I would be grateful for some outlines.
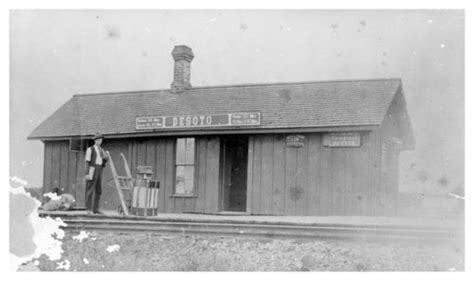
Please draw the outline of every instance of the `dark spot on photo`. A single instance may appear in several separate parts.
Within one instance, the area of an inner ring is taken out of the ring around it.
[[[304,193],[304,190],[299,186],[294,186],[289,189],[290,197],[291,200],[293,201],[297,201],[301,199]]]
[[[447,186],[449,183],[449,181],[447,177],[446,176],[442,176],[439,180],[438,178],[438,184],[442,186]]]
[[[120,37],[120,34],[118,28],[110,26],[106,26],[105,28],[106,30],[106,34],[107,38],[115,39]]]
[[[417,180],[421,182],[425,182],[427,181],[429,177],[429,173],[426,171],[422,170],[418,172],[416,178],[417,176]]]
[[[285,102],[289,102],[291,99],[291,94],[290,96],[291,91],[288,89],[282,89],[278,94],[278,96],[285,100]]]

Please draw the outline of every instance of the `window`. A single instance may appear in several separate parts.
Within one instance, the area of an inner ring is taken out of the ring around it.
[[[78,138],[71,138],[69,142],[69,147],[70,151],[77,152],[84,152],[86,149],[88,144],[87,140],[82,139]]]
[[[194,195],[194,180],[195,158],[195,138],[178,138],[176,144],[176,179],[175,194],[182,195]]]

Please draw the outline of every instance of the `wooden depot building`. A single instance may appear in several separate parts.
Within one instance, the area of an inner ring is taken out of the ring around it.
[[[84,170],[85,148],[92,143],[93,134],[100,131],[105,137],[103,147],[110,152],[120,175],[125,175],[119,153],[125,154],[133,175],[139,165],[153,166],[153,177],[161,183],[159,194],[159,213],[242,213],[256,215],[388,215],[397,210],[399,151],[414,149],[414,138],[400,79],[349,80],[237,85],[206,87],[190,87],[190,67],[194,54],[188,46],[176,46],[172,53],[175,62],[174,77],[171,88],[162,90],[75,95],[36,128],[27,138],[44,142],[44,169],[43,186],[46,193],[56,187],[75,196],[79,206],[83,206],[85,189]],[[106,184],[113,183],[111,170],[106,168],[103,174],[101,209],[117,209],[119,200],[116,190]]]

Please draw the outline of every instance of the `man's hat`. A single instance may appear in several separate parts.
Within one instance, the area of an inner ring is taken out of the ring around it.
[[[96,133],[93,138],[94,140],[99,139],[103,139],[104,138],[102,134],[98,133]]]

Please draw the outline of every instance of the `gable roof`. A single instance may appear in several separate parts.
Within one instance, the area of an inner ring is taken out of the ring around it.
[[[370,80],[348,80],[309,82],[239,85],[208,87],[196,87],[179,94],[173,94],[169,90],[143,91],[75,95],[42,123],[29,135],[27,139],[45,139],[65,137],[90,136],[99,131],[106,136],[115,136],[127,134],[159,133],[165,131],[192,131],[192,129],[169,129],[137,130],[135,126],[135,118],[141,116],[166,116],[189,115],[222,114],[236,112],[261,112],[261,125],[249,129],[257,131],[264,129],[288,129],[334,127],[377,126],[381,124],[394,96],[402,88],[400,79],[374,79]],[[199,128],[199,132],[216,131],[216,128]]]

